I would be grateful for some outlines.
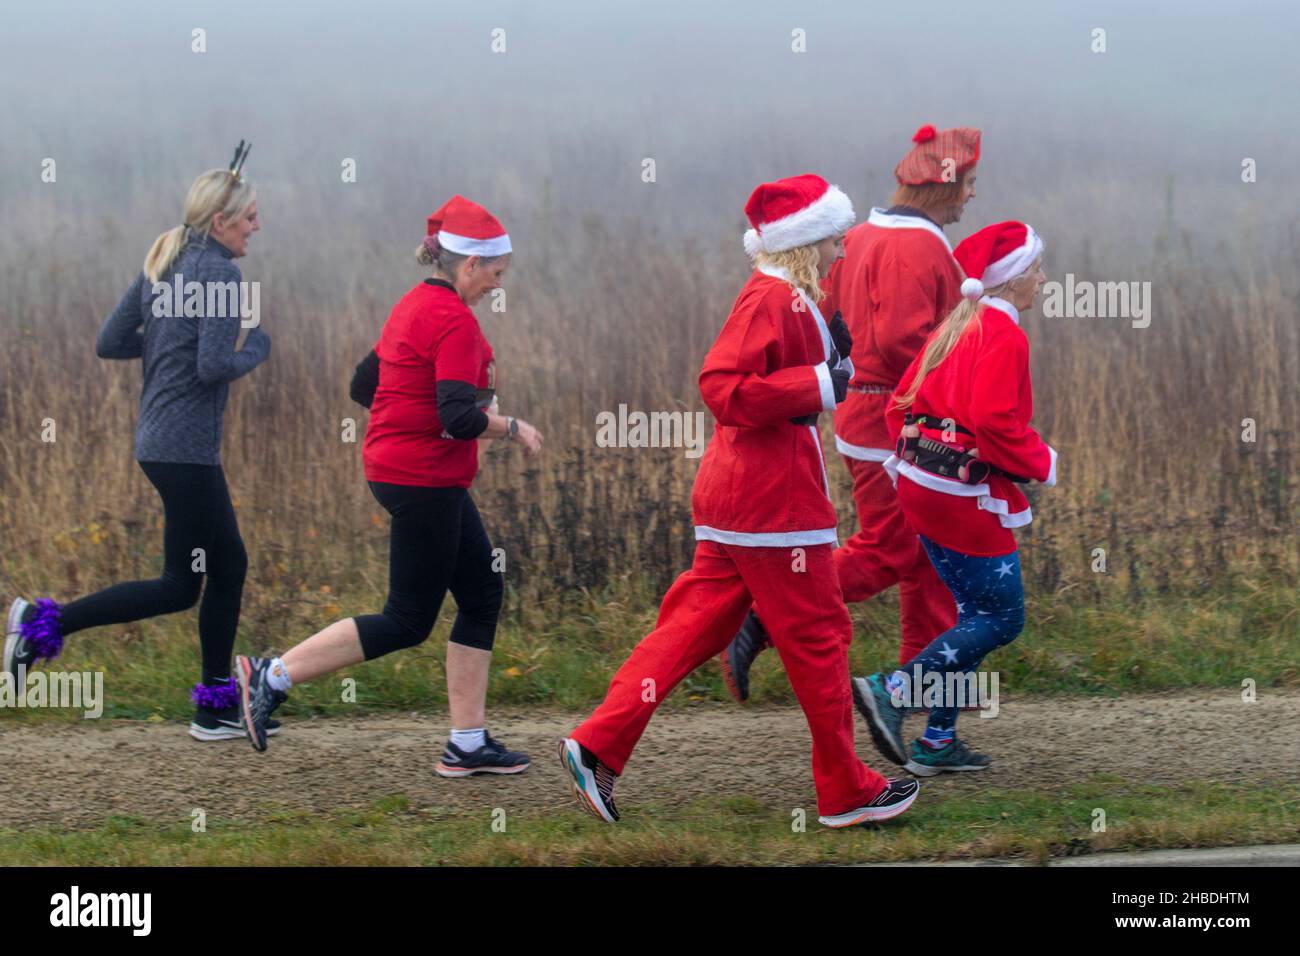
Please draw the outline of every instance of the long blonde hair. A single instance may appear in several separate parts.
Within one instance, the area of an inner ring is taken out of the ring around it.
[[[977,300],[964,298],[946,318],[925,346],[919,368],[906,392],[898,397],[894,407],[908,410],[912,405],[925,377],[951,353],[965,333],[973,326],[977,335],[982,335],[982,324],[977,320],[985,305]],[[1037,266],[1037,260],[1024,272],[996,286],[984,290],[983,296],[1001,296]]]
[[[819,273],[820,255],[815,244],[810,244],[775,253],[758,252],[753,259],[756,267],[765,266],[784,269],[789,276],[791,284],[805,293],[812,302],[817,303],[824,297]]]
[[[182,224],[159,235],[150,248],[144,262],[143,271],[150,282],[158,282],[167,272],[183,248],[189,236],[208,236],[215,215],[223,213],[228,222],[244,216],[256,198],[255,190],[247,179],[234,177],[227,169],[212,169],[201,174],[191,185],[185,200]]]

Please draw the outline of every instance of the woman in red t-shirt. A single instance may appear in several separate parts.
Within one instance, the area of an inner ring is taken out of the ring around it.
[[[266,722],[292,685],[422,642],[429,636],[447,590],[456,598],[457,613],[448,644],[446,663],[452,732],[435,772],[452,778],[480,773],[518,773],[530,765],[527,755],[510,751],[486,733],[484,711],[491,653],[503,592],[501,576],[469,488],[477,471],[477,440],[503,438],[521,443],[529,456],[540,451],[542,435],[527,422],[495,413],[493,353],[470,308],[499,285],[511,259],[511,244],[501,224],[482,207],[457,195],[431,216],[416,260],[434,267],[434,275],[414,287],[394,306],[374,351],[358,367],[351,395],[372,410],[362,455],[371,492],[391,516],[389,595],[382,613],[337,621],[278,658],[237,658],[243,719],[255,749],[266,750]]]

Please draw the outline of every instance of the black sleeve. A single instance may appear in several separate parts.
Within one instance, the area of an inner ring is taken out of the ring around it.
[[[477,438],[488,426],[488,415],[476,406],[476,388],[469,383],[455,380],[443,380],[436,383],[438,416],[448,434],[458,440],[469,440]]]
[[[371,407],[379,382],[379,360],[376,352],[372,350],[356,367],[350,386],[350,396],[352,400],[367,408]]]

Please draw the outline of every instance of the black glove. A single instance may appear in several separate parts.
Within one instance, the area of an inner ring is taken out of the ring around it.
[[[975,458],[968,458],[965,463],[967,470],[966,484],[973,485],[981,484],[985,482],[991,473],[991,467],[988,463]]]
[[[826,361],[832,386],[835,403],[840,404],[846,399],[847,391],[851,376],[847,369],[840,369],[836,367],[837,359],[833,353],[831,358]],[[791,423],[798,425],[816,425],[819,413],[811,413],[811,414],[790,419]]]
[[[847,391],[851,376],[847,369],[840,369],[830,365],[829,359],[828,364],[836,404],[844,402],[847,395]]]
[[[853,341],[849,330],[839,310],[837,310],[828,326],[829,332],[836,352],[841,360],[850,358]]]

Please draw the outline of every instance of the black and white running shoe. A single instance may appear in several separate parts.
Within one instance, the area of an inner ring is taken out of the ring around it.
[[[526,770],[530,765],[530,759],[526,753],[511,751],[485,732],[485,744],[473,752],[464,752],[448,740],[439,762],[435,767],[435,772],[441,776],[451,778],[465,777],[481,773],[500,774],[514,774]]]
[[[271,714],[288,697],[285,693],[274,689],[265,681],[271,663],[269,659],[238,655],[235,662],[235,674],[240,688],[240,717],[252,747],[260,752],[267,750],[267,739]]]
[[[237,705],[221,710],[214,710],[198,707],[189,728],[189,733],[194,739],[206,742],[247,738],[247,732],[241,717],[241,708]],[[280,722],[270,718],[267,722],[267,737],[276,735],[280,729]]]
[[[21,625],[23,617],[30,605],[27,601],[21,598],[15,598],[8,611],[3,652],[2,672],[10,674],[13,680],[17,681],[18,666],[30,669],[35,660],[36,655],[35,648],[21,634]]]
[[[612,823],[619,821],[619,813],[612,798],[617,775],[591,752],[571,738],[562,738],[559,747],[559,756],[566,773],[569,777],[573,794],[583,808],[603,821]]]
[[[919,794],[920,786],[916,780],[907,778],[888,779],[886,788],[874,799],[864,806],[841,814],[819,817],[819,823],[831,828],[841,828],[888,820],[900,814],[909,808]]]

